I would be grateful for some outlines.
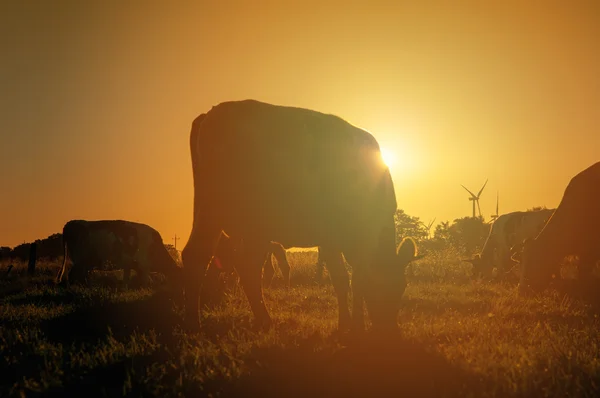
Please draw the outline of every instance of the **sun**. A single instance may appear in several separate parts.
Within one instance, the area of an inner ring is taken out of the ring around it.
[[[383,161],[390,169],[393,167],[396,162],[397,158],[395,153],[385,148],[381,148],[380,150]]]

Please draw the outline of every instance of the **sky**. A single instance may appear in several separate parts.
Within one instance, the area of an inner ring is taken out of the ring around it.
[[[391,168],[399,208],[424,220],[450,220],[471,215],[471,202],[461,184],[475,192],[489,179],[480,201],[484,217],[494,214],[498,191],[500,214],[537,206],[557,207],[569,179],[600,159],[600,1],[329,1],[57,1],[3,0],[0,9],[0,245],[12,246],[57,233],[71,219],[125,219],[150,224],[162,234],[165,243],[173,243],[174,234],[181,237],[176,246],[182,248],[191,232],[193,197],[189,136],[192,119],[220,102],[251,98],[275,104],[297,106],[335,114],[371,132],[385,150],[397,158]]]

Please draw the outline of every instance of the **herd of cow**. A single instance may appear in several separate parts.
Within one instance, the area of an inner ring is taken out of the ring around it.
[[[305,109],[272,105],[252,100],[221,103],[193,121],[190,138],[194,186],[193,229],[182,254],[183,268],[178,267],[165,249],[159,233],[147,225],[123,221],[70,221],[63,227],[64,262],[56,281],[61,282],[69,254],[73,263],[68,278],[71,282],[84,279],[90,269],[107,259],[124,270],[126,283],[133,268],[144,280],[150,271],[164,272],[176,292],[185,292],[185,317],[188,328],[198,329],[200,288],[207,291],[216,284],[220,273],[235,270],[249,302],[258,326],[268,328],[272,322],[263,299],[263,273],[272,275],[271,253],[275,255],[287,280],[290,274],[284,247],[319,247],[319,263],[327,266],[337,297],[340,330],[364,329],[364,304],[375,329],[394,329],[401,298],[406,287],[405,266],[419,257],[415,241],[407,236],[396,248],[394,218],[396,196],[389,169],[382,160],[379,145],[371,134],[335,116]],[[517,261],[521,263],[521,291],[538,290],[546,286],[566,255],[579,255],[580,274],[585,276],[600,257],[600,166],[598,162],[580,173],[571,180],[557,209],[505,214],[495,220],[481,254],[472,259],[474,274],[488,275],[492,268],[509,271]],[[350,285],[344,259],[352,266],[352,317],[348,305]]]

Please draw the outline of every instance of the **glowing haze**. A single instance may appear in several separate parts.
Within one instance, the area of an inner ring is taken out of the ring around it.
[[[539,205],[557,206],[569,178],[600,159],[600,1],[382,2],[286,2],[155,2],[85,1],[34,2],[8,1],[0,5],[0,42],[2,47],[0,113],[0,245],[12,246],[56,233],[70,219],[126,219],[150,224],[161,232],[167,244],[175,234],[183,236],[177,247],[182,248],[191,230],[193,191],[188,139],[192,120],[219,102],[251,98],[277,104],[299,106],[334,114],[372,132],[380,143],[394,179],[399,207],[423,219],[451,220],[471,214],[471,204],[460,183],[475,192],[489,178],[480,202],[486,218],[494,212],[496,192],[500,194],[500,214]]]

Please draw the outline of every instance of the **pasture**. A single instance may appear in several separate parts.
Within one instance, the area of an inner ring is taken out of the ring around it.
[[[313,281],[317,252],[288,252],[292,269],[290,290],[276,280],[264,295],[275,324],[269,332],[254,332],[249,304],[240,288],[228,294],[222,306],[201,311],[202,333],[189,336],[181,329],[183,310],[168,302],[159,288],[118,289],[119,272],[95,271],[89,287],[56,288],[52,281],[61,263],[39,263],[36,277],[26,278],[26,264],[16,264],[8,279],[0,282],[0,345],[2,368],[0,396],[186,396],[351,397],[355,396],[460,397],[594,397],[600,395],[600,320],[594,308],[586,302],[551,291],[532,298],[517,297],[515,285],[469,280],[470,269],[452,250],[429,255],[408,267],[409,284],[402,301],[398,334],[387,339],[373,339],[369,333],[353,338],[336,334],[337,306],[332,284]]]

